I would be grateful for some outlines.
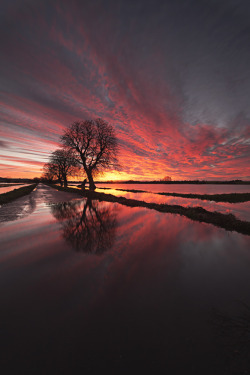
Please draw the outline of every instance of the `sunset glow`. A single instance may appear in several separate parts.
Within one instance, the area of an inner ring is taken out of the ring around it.
[[[156,180],[170,175],[174,180],[187,179],[249,179],[250,112],[249,102],[250,90],[249,60],[250,56],[246,26],[248,19],[242,7],[232,11],[229,3],[204,2],[165,2],[137,1],[134,7],[130,1],[69,1],[20,2],[6,3],[1,21],[2,34],[1,59],[1,106],[0,177],[41,177],[43,164],[48,161],[50,153],[59,146],[59,139],[66,127],[74,121],[100,117],[114,125],[120,146],[119,159],[121,171],[108,171],[101,176],[100,180]],[[213,31],[217,24],[217,33]]]

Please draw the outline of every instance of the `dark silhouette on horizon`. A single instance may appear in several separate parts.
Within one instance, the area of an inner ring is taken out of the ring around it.
[[[80,166],[78,162],[75,158],[71,150],[61,149],[56,149],[51,155],[48,163],[45,164],[43,168],[44,172],[42,177],[52,183],[55,178],[59,182],[61,186],[67,187],[68,183],[68,176],[76,176],[80,170]]]
[[[99,118],[94,120],[76,121],[67,129],[61,139],[64,147],[72,152],[77,160],[84,170],[88,178],[89,186],[90,190],[94,190],[96,188],[93,177],[104,170],[110,168],[117,168],[118,164],[117,158],[118,148],[118,144],[114,127],[103,119]]]

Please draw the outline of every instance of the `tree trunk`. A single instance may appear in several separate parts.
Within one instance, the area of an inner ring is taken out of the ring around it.
[[[67,182],[67,178],[65,174],[63,177],[64,187],[67,187],[68,183]]]
[[[87,176],[88,176],[89,186],[89,190],[95,190],[96,188],[95,183],[94,185],[94,181],[92,175],[92,171],[90,170],[86,170]]]

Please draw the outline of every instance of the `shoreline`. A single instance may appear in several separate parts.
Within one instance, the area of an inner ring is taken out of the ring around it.
[[[237,203],[241,203],[245,202],[250,201],[250,193],[234,193],[212,194],[197,194],[181,193],[155,192],[142,190],[130,189],[132,190],[127,189],[123,189],[118,188],[113,190],[122,191],[136,193],[148,193],[167,196],[171,196],[178,197],[194,199],[206,200],[218,202]],[[101,189],[106,190],[110,190],[113,188],[98,188]]]
[[[37,183],[27,186],[23,187],[12,190],[12,191],[0,194],[0,205],[3,205],[13,201],[19,198],[29,194],[36,188],[37,184]]]
[[[166,213],[178,214],[186,217],[192,220],[206,223],[211,224],[229,231],[235,231],[242,234],[246,235],[250,235],[250,222],[244,221],[238,219],[232,214],[224,214],[217,212],[211,212],[206,210],[199,206],[195,207],[185,207],[178,205],[173,205],[150,203],[133,199],[128,199],[123,197],[119,197],[109,194],[101,193],[87,190],[83,191],[73,188],[66,188],[54,185],[47,185],[59,191],[65,191],[79,194],[84,197],[96,200],[109,202],[118,203],[125,205],[129,207],[142,207],[155,210],[159,212]]]

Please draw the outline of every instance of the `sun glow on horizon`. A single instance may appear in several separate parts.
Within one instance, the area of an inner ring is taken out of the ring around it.
[[[168,175],[174,180],[217,180],[250,179],[249,157],[250,117],[248,101],[250,86],[249,66],[245,62],[249,60],[248,36],[249,30],[247,17],[239,22],[234,16],[234,9],[228,5],[218,4],[218,12],[211,12],[210,3],[186,13],[188,2],[156,2],[155,11],[142,2],[146,12],[138,12],[137,7],[131,7],[129,2],[122,1],[120,6],[108,6],[108,2],[98,2],[94,8],[91,1],[77,1],[63,3],[63,7],[52,2],[30,2],[29,6],[24,2],[3,9],[2,21],[8,20],[8,29],[1,47],[2,78],[0,160],[0,176],[14,178],[33,178],[41,176],[43,167],[52,152],[60,146],[60,138],[66,128],[75,121],[102,118],[114,126],[119,144],[118,160],[122,167],[120,171],[108,170],[94,179],[101,181],[110,180],[160,180]],[[245,35],[241,40],[241,48],[237,48],[239,35]],[[156,27],[150,27],[150,19]],[[82,176],[76,176],[74,180],[80,180]],[[215,23],[219,29],[214,32]]]

